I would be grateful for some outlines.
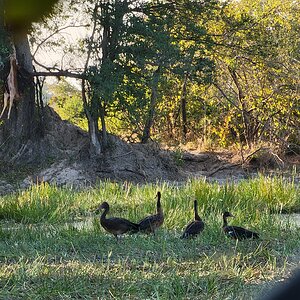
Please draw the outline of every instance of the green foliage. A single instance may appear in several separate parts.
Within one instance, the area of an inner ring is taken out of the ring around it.
[[[91,111],[93,120],[97,123],[100,115],[109,131],[134,142],[140,141],[146,121],[151,118],[151,135],[153,139],[169,145],[177,145],[184,142],[209,141],[214,145],[224,147],[235,146],[251,148],[256,143],[275,143],[285,147],[290,143],[299,144],[299,64],[299,7],[293,0],[259,1],[209,1],[184,1],[131,1],[104,1],[97,6],[92,0],[87,4],[76,3],[76,12],[81,5],[90,19],[94,35],[84,40],[82,45],[91,56],[85,72],[88,80],[87,95],[88,107]],[[68,107],[63,113],[65,119],[73,119],[66,114],[79,106],[76,98],[74,107]],[[186,105],[186,122],[183,113],[183,98]],[[183,140],[182,130],[185,125],[188,132]],[[75,124],[82,123],[76,119]]]
[[[173,153],[173,157],[175,162],[177,166],[182,166],[184,162],[183,159],[183,153],[181,149],[179,148],[177,148]]]
[[[282,137],[295,129],[291,111],[297,114],[297,109],[293,110],[294,104],[298,97],[295,92],[293,85],[298,76],[293,71],[298,63],[291,64],[293,50],[286,52],[293,44],[291,39],[295,32],[291,29],[290,24],[283,21],[288,15],[291,19],[296,19],[299,12],[291,1],[280,2],[274,1],[266,1],[262,7],[258,2],[239,1],[230,3],[224,11],[221,22],[210,28],[214,34],[220,34],[217,42],[222,45],[213,55],[217,66],[214,83],[215,88],[209,92],[217,97],[213,105],[221,104],[222,112],[212,120],[215,125],[214,132],[218,135],[225,146],[236,140],[249,146],[253,143],[263,140],[282,143]],[[222,35],[227,32],[231,32],[230,37]],[[282,86],[291,87],[287,94],[287,90]],[[284,69],[289,66],[289,75]],[[286,117],[290,121],[285,123]]]
[[[156,6],[151,2],[147,3],[143,9],[144,14],[129,14],[127,31],[123,38],[122,53],[119,64],[126,72],[122,82],[114,96],[113,112],[122,111],[124,116],[116,133],[127,136],[129,140],[138,140],[142,133],[149,111],[153,110],[153,113],[162,118],[166,119],[166,115],[161,116],[158,108],[162,105],[167,105],[164,99],[167,89],[168,80],[173,80],[178,78],[177,83],[181,81],[183,76],[187,73],[190,79],[198,83],[210,82],[215,63],[203,53],[212,46],[213,42],[209,36],[203,24],[209,10],[215,9],[215,3],[208,1],[205,5],[193,3],[193,11],[191,8],[189,2],[160,4]],[[157,90],[153,89],[153,83],[156,75],[158,83]],[[156,98],[154,102],[150,99],[155,92]],[[152,134],[155,138],[161,138],[155,134],[155,127]],[[181,91],[177,89],[178,94],[172,95],[177,98]],[[198,18],[203,16],[202,23]],[[170,5],[174,7],[170,10]]]
[[[208,59],[205,64],[209,71],[207,78],[205,74],[195,77],[190,74],[188,88],[186,96],[188,127],[188,141],[213,139],[213,143],[226,147],[237,144],[250,146],[254,143],[263,141],[282,144],[288,135],[292,137],[291,141],[295,142],[295,133],[298,127],[299,91],[296,87],[299,80],[299,60],[295,58],[295,49],[299,46],[293,41],[299,26],[295,22],[299,17],[299,9],[293,1],[266,1],[263,6],[259,1],[254,1],[250,4],[246,1],[233,1],[225,3],[221,9],[209,10],[203,13],[203,24],[208,33],[209,38],[201,45],[205,35],[195,37],[195,43],[200,43],[196,49],[200,49],[200,59]],[[157,138],[168,143],[180,140],[182,123],[180,115],[181,107],[181,86],[183,81],[182,74],[178,72],[178,80],[174,80],[174,75],[170,73],[161,93],[163,98],[160,104],[154,127],[154,131]],[[191,63],[191,50],[195,46],[188,39],[191,34],[187,30],[186,39],[181,42],[182,56],[186,57],[186,63]],[[184,71],[193,72],[193,67]],[[189,16],[194,16],[190,11]]]
[[[62,79],[58,84],[49,85],[49,92],[53,95],[50,99],[49,104],[59,114],[62,119],[67,120],[79,127],[85,130],[88,128],[87,123],[84,112],[82,99],[81,98],[81,92],[75,87],[67,81]]]

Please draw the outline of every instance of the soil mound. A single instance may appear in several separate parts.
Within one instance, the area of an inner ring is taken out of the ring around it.
[[[60,185],[70,184],[78,186],[92,184],[100,179],[125,180],[136,182],[153,182],[159,179],[177,181],[185,178],[185,174],[179,170],[174,160],[171,152],[162,149],[155,143],[150,143],[146,145],[136,144],[130,144],[113,135],[109,135],[109,149],[102,155],[96,159],[91,159],[89,155],[89,140],[88,133],[68,122],[62,120],[56,112],[51,108],[47,108],[46,118],[47,118],[44,138],[35,145],[27,144],[25,149],[20,154],[17,161],[13,160],[7,163],[11,166],[17,166],[17,168],[25,168],[30,164],[32,171],[24,178],[19,183],[23,189],[30,184],[43,181]],[[32,152],[36,150],[40,154],[33,159]],[[5,184],[10,184],[10,182],[5,182]]]

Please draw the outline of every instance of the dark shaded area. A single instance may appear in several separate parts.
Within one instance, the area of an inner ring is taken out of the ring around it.
[[[9,29],[15,32],[25,31],[31,26],[32,22],[37,22],[41,20],[43,16],[46,16],[52,13],[54,6],[59,0],[42,0],[44,1],[36,0],[4,0],[3,4],[5,12],[5,21],[8,25]]]
[[[289,279],[284,282],[284,283],[280,284],[271,292],[266,297],[262,297],[261,300],[299,300],[300,298],[300,270],[297,270],[293,276]]]

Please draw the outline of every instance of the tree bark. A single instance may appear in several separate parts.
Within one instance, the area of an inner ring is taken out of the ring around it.
[[[183,142],[186,142],[187,128],[187,120],[186,103],[187,85],[188,74],[186,74],[184,78],[183,86],[182,87],[181,102],[181,106],[182,124],[182,136]]]
[[[4,150],[8,154],[14,155],[14,152],[19,153],[20,148],[24,147],[29,140],[35,141],[39,138],[37,128],[37,119],[35,107],[35,90],[33,76],[32,77],[33,68],[30,48],[27,35],[26,33],[15,35],[11,33],[10,38],[13,50],[16,54],[18,68],[17,73],[18,93],[20,97],[14,100],[10,118],[7,120],[7,114],[5,114],[3,119],[4,123],[1,129],[2,131],[2,137],[6,142],[6,146]]]
[[[238,91],[238,99],[240,103],[241,107],[242,116],[244,129],[244,134],[246,141],[248,147],[251,148],[256,139],[255,132],[253,124],[253,117],[251,113],[251,110],[248,110],[247,107],[245,100],[245,95],[242,88],[237,76],[236,71],[228,67],[229,72]]]
[[[100,118],[101,122],[102,138],[102,144],[103,150],[107,149],[108,145],[108,137],[106,125],[105,116],[105,103],[100,103]]]
[[[84,110],[88,121],[88,124],[89,130],[88,130],[90,142],[90,156],[93,157],[99,156],[101,153],[102,148],[99,140],[98,133],[99,132],[98,127],[98,116],[95,117],[90,111],[88,105],[86,97],[85,80],[82,80],[82,98],[84,106]]]
[[[158,86],[160,74],[160,67],[158,67],[158,69],[154,72],[153,77],[151,89],[151,93],[150,104],[147,117],[146,120],[141,141],[143,144],[147,143],[151,136],[150,131],[153,124],[154,117],[157,99],[158,97]]]
[[[0,9],[0,96],[0,100],[2,100],[4,91],[4,84],[7,73],[6,71],[6,67],[7,63],[6,64],[7,59],[6,54],[8,47],[5,29],[4,26],[4,10]],[[1,8],[2,8],[4,4],[4,0],[0,0],[0,8]]]

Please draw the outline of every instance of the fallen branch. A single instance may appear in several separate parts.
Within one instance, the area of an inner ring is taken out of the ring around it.
[[[275,153],[270,149],[265,147],[260,147],[260,148],[256,150],[247,156],[243,162],[244,163],[252,157],[252,156],[260,151],[265,151],[270,154],[274,157],[278,165],[278,166],[283,167],[284,167],[284,163],[285,164],[283,160]]]
[[[144,178],[146,179],[146,176],[140,172],[136,171],[126,168],[123,169],[117,170],[119,171],[124,171],[132,173],[139,175]]]
[[[216,169],[207,175],[209,177],[215,174],[220,171],[227,169],[234,168],[232,167],[242,166],[242,163],[238,163],[240,164],[229,164],[221,166]]]
[[[251,153],[244,159],[243,160],[243,164],[248,160],[254,155],[258,152],[262,150],[266,150],[266,148],[262,147],[260,147],[260,148],[256,150]]]

